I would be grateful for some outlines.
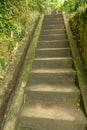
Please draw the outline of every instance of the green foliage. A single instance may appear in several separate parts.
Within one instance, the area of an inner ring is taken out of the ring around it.
[[[75,14],[71,16],[70,21],[71,28],[73,32],[76,37],[78,45],[80,49],[81,55],[82,56],[85,69],[87,70],[87,7],[83,8],[84,7],[80,7]]]
[[[79,7],[84,6],[84,8],[87,3],[87,1],[85,0],[65,0],[65,1],[62,7],[61,6],[61,10],[62,10],[69,13],[75,12]]]
[[[73,33],[76,37],[77,42],[80,49],[81,54],[83,61],[85,69],[87,70],[87,0],[73,0],[75,1],[71,0],[65,0],[63,6],[62,5],[60,9],[66,12],[71,13],[70,22],[71,28],[73,32]]]
[[[1,65],[3,69],[6,65],[6,63],[4,57],[0,57],[0,67]]]
[[[4,68],[5,70],[5,68],[9,61],[11,56],[12,52],[14,49],[16,45],[16,43],[19,43],[20,39],[21,41],[23,37],[24,39],[25,34],[26,34],[31,30],[28,24],[32,25],[28,22],[30,21],[35,18],[31,18],[34,17],[36,18],[36,16],[32,14],[36,14],[36,12],[41,13],[43,13],[47,11],[47,7],[49,6],[49,1],[51,0],[19,0],[21,1],[16,0],[12,1],[13,0],[2,0],[4,1],[0,1],[0,74]],[[1,73],[0,75],[1,77]]]
[[[29,0],[29,9],[32,11],[39,11],[41,13],[45,12],[47,8],[47,0],[42,1],[44,0],[36,0],[38,1],[34,0]]]

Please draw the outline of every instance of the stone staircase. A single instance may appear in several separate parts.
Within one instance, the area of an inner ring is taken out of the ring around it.
[[[77,82],[77,76],[74,65],[71,50],[69,45],[67,36],[64,24],[64,22],[62,14],[57,14],[53,15],[46,15],[44,18],[42,28],[37,47],[35,59],[33,64],[33,68],[29,77],[29,80],[26,87],[25,93],[26,95],[25,102],[22,107],[20,113],[18,120],[19,126],[20,126],[20,130],[86,130],[87,128],[87,121],[84,113],[81,107],[76,105],[77,102],[80,98],[80,91]]]

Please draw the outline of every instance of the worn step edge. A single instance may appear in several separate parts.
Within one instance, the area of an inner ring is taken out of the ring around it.
[[[64,33],[65,34],[59,33],[61,34],[51,34],[45,35],[47,34],[41,34],[40,37],[46,37],[53,36],[51,37],[60,36],[66,36],[68,34]]]
[[[55,35],[62,34],[66,34],[65,30],[60,30],[62,31],[49,31],[51,32],[47,31],[43,31],[42,30],[41,35],[49,35],[47,36],[51,35]]]
[[[39,40],[38,43],[43,42],[43,43],[50,42],[48,43],[57,42],[64,42],[64,41],[69,43],[68,39],[61,39],[59,40],[54,40],[48,41],[50,40],[42,41],[44,40]]]
[[[65,74],[71,73],[72,74],[76,74],[76,71],[73,69],[60,69],[56,68],[58,69],[34,69],[30,72],[33,73],[49,73],[53,74],[52,73],[62,74],[65,73],[63,74],[67,73]]]
[[[38,48],[35,50],[40,51],[50,51],[54,50],[54,51],[58,50],[62,51],[60,50],[72,50],[68,47],[66,48],[42,48],[38,49]]]
[[[38,43],[43,43],[43,44],[47,43],[51,43],[51,44],[55,43],[60,44],[62,42],[63,42],[67,43],[65,42],[69,43],[68,39],[61,39],[59,40],[54,40],[48,41],[50,40],[42,41],[44,40],[39,40]]]
[[[64,26],[64,23],[58,23],[60,24],[56,23],[58,24],[51,24],[53,25],[46,24],[44,25],[43,23],[42,28],[47,27],[53,27]]]
[[[45,58],[54,57],[67,57],[71,56],[71,52],[70,48],[65,48],[67,47],[63,48],[44,48],[36,49],[36,55],[35,53],[36,57],[40,58],[41,57]]]
[[[75,84],[70,85],[72,86],[68,85],[67,86],[63,85],[52,85],[48,84],[46,85],[42,84],[38,85],[31,85],[31,87],[29,83],[27,83],[27,86],[25,92],[28,92],[29,94],[30,91],[35,92],[47,92],[51,93],[49,92],[53,93],[51,92],[55,93],[53,92],[58,93],[69,93],[76,92],[74,93],[78,92],[80,95],[80,92],[78,86]]]
[[[35,61],[44,61],[45,60],[46,61],[51,60],[55,61],[53,60],[73,60],[73,58],[71,57],[56,57],[52,58],[35,58]]]
[[[56,20],[45,20],[44,19],[43,24],[47,24],[56,23],[64,23],[63,19],[60,19]]]
[[[63,16],[61,17],[57,18],[59,17],[53,18],[44,18],[43,22],[46,21],[56,21],[56,20],[58,21],[62,21],[63,20]]]
[[[59,13],[55,14],[51,15],[53,14],[48,14],[44,16],[46,17],[53,17],[58,16],[56,17],[61,16],[62,16],[62,13]]]
[[[79,53],[76,43],[76,42],[73,38],[70,27],[69,22],[66,17],[64,13],[63,12],[63,16],[64,20],[67,33],[70,45],[72,52],[72,54],[75,66],[77,72],[78,82],[81,92],[81,94],[83,102],[86,115],[87,117],[87,78],[83,69],[83,66],[81,61],[82,61],[80,56]]]
[[[50,25],[55,25],[53,24],[57,25],[60,24],[64,24],[64,21],[48,21],[50,22],[46,21],[48,22],[43,22],[43,26]]]
[[[40,38],[43,37],[45,38],[46,36],[48,39],[49,36],[54,37],[60,37],[58,36],[64,37],[64,35],[66,39],[67,34],[66,33],[64,34],[52,34],[44,35],[46,34],[42,35],[41,33]]]
[[[59,29],[64,29],[66,27],[64,25],[60,26],[61,25],[57,26],[53,26],[49,27],[51,26],[46,26],[42,27],[42,30],[46,30]]]
[[[34,60],[33,69],[42,68],[74,68],[73,59],[71,58],[37,58]]]
[[[52,31],[50,32],[58,31],[56,32],[64,31],[65,32],[66,31],[65,28],[59,29],[54,28],[56,29],[50,29],[52,30],[47,29],[45,30],[41,30],[41,33],[45,32],[49,32]]]

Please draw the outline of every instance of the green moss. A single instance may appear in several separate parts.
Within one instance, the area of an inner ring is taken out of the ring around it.
[[[83,61],[85,69],[87,70],[86,67],[87,69],[86,65],[87,67],[87,7],[84,8],[80,7],[82,8],[78,9],[76,13],[70,17],[70,22],[71,28],[73,32],[76,37],[76,38],[80,51]]]

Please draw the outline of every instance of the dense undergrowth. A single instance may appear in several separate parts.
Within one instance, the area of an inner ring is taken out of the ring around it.
[[[4,78],[5,74],[5,70],[8,64],[11,59],[11,57],[14,51],[15,48],[15,50],[17,49],[19,44],[21,44],[20,41],[24,39],[29,33],[30,32],[33,25],[32,25],[34,20],[36,19],[39,14],[47,11],[48,2],[49,0],[31,0],[20,0],[22,1],[14,0],[15,1],[9,0],[2,0],[4,1],[0,1],[0,81]]]
[[[78,44],[78,48],[79,46],[81,57],[82,55],[83,63],[84,67],[87,73],[87,7],[83,8],[80,8],[75,14],[71,16],[70,21],[71,28],[73,32],[73,33],[76,37],[77,42]]]
[[[83,66],[85,69],[87,73],[87,1],[85,0],[79,0],[75,1],[71,0],[66,0],[63,5],[63,6],[59,9],[64,11],[67,12],[70,16],[70,20],[69,20],[72,31],[76,38],[77,42],[80,52],[83,62]]]

